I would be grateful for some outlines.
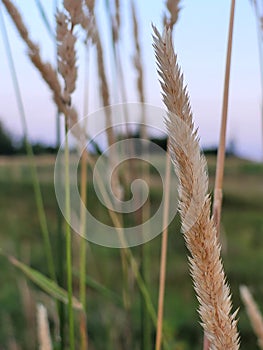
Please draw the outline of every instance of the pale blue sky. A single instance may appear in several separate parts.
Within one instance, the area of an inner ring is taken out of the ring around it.
[[[174,42],[179,61],[183,71],[190,95],[195,121],[200,130],[202,145],[215,145],[218,141],[223,88],[226,48],[230,6],[230,0],[213,1],[209,0],[192,1],[184,0],[174,35]],[[260,105],[261,101],[260,74],[256,25],[254,14],[249,0],[237,0],[236,4],[230,91],[228,134],[228,142],[234,138],[238,151],[243,155],[259,159],[262,153]],[[26,48],[20,39],[8,15],[4,13],[23,96],[29,128],[30,136],[33,140],[55,141],[55,110],[49,90],[43,82],[25,54]],[[151,28],[152,21],[160,29],[162,24],[161,17],[165,8],[163,0],[147,1],[136,0],[139,19],[140,41],[142,47],[145,76],[146,102],[161,107],[160,89],[155,68],[154,54],[152,49]],[[1,108],[0,117],[11,131],[21,136],[21,127],[13,88],[2,39],[0,36],[0,92]],[[39,15],[34,0],[15,0],[16,5],[20,8],[33,39],[39,42],[44,59],[54,61],[54,45],[50,39]],[[122,17],[121,50],[125,68],[129,102],[138,101],[131,61],[134,45],[130,20],[130,1],[122,0]],[[83,110],[84,70],[83,66],[84,50],[80,45],[78,62],[80,66],[79,79],[74,101],[81,115]],[[94,88],[95,73],[91,73],[91,95],[90,112],[100,107],[98,94]],[[103,12],[104,0],[97,0],[97,11],[100,15],[99,24],[104,33],[108,23]],[[42,1],[50,20],[53,21],[53,0]],[[106,33],[104,39],[104,48],[110,49]],[[119,102],[118,96],[113,92],[112,102]],[[111,57],[107,55],[106,64],[110,67]],[[109,74],[110,81],[113,81],[113,75]],[[91,63],[95,53],[91,52]]]

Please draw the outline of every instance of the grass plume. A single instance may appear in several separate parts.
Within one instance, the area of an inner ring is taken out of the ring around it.
[[[232,304],[230,290],[227,283],[220,254],[221,250],[216,233],[216,227],[210,213],[211,199],[208,193],[208,178],[206,170],[206,162],[200,151],[197,133],[193,125],[193,118],[188,94],[183,82],[183,76],[178,65],[172,42],[172,34],[170,29],[165,29],[162,37],[154,27],[154,46],[163,95],[163,100],[168,110],[166,122],[170,141],[170,151],[175,170],[179,180],[179,192],[180,202],[179,207],[182,223],[182,229],[187,246],[190,253],[189,262],[195,290],[199,303],[199,312],[204,330],[211,345],[211,349],[239,349],[239,339],[237,328],[236,313],[231,314]]]

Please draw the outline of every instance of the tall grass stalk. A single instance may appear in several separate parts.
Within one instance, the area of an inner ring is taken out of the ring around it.
[[[168,216],[169,212],[170,190],[169,191],[171,180],[171,164],[169,150],[169,146],[168,144],[169,140],[167,137],[167,149],[165,171],[164,205],[163,218],[162,240],[161,247],[160,266],[159,289],[158,303],[157,324],[155,346],[155,350],[160,350],[162,342],[163,322],[164,296],[165,298],[165,288],[167,257],[168,233]],[[165,13],[163,17],[163,21],[164,27],[169,27],[172,33],[175,25],[178,20],[180,8],[179,6],[180,0],[166,0],[166,6],[169,13],[169,18]]]
[[[147,310],[155,326],[156,326],[157,322],[157,318],[154,306],[151,299],[150,294],[146,286],[139,270],[137,262],[134,257],[130,248],[126,248],[122,250],[128,260],[137,283],[138,287],[144,298],[144,301],[147,306]],[[98,173],[96,178],[104,203],[107,208],[113,207],[112,206],[111,200],[106,190],[102,179]],[[115,228],[121,228],[123,227],[121,218],[119,214],[111,210],[108,210],[110,217]],[[88,161],[93,169],[95,165],[95,160],[93,160],[89,155]],[[123,235],[121,231],[120,235],[120,239],[122,239]]]
[[[132,1],[131,6],[133,29],[133,33],[135,44],[135,52],[133,60],[135,70],[137,74],[137,89],[141,106],[141,113],[140,136],[143,139],[148,139],[145,110],[144,108],[145,98],[144,79],[142,57],[141,46],[139,40],[139,32],[137,16],[134,1]],[[151,340],[152,325],[143,296],[141,296],[141,336],[142,338],[141,349],[149,349],[152,347]],[[150,256],[149,245],[146,243],[141,246],[141,274],[145,284],[149,286],[150,278],[150,273],[149,262]],[[143,223],[147,221],[150,217],[150,203],[148,198],[146,202],[142,207],[139,214],[139,220]],[[149,164],[142,164],[141,171],[141,175],[145,182],[150,186],[150,181]],[[149,152],[148,147],[143,146],[143,152]],[[147,232],[142,232],[142,235],[147,235]],[[148,229],[147,225],[145,230]]]
[[[80,292],[80,300],[82,304],[84,312],[80,314],[80,321],[81,343],[81,350],[86,350],[88,347],[87,326],[86,309],[86,274],[87,252],[87,242],[85,238],[86,232],[86,216],[87,194],[87,167],[88,151],[85,147],[81,156],[80,163],[81,170],[80,187],[80,195],[82,203],[81,207],[80,216],[80,266],[79,284]],[[88,113],[89,97],[89,52],[90,46],[88,42],[85,52],[85,65],[84,98],[83,111],[84,117],[87,118]],[[87,125],[87,119],[86,118],[84,128],[86,131]]]
[[[232,46],[233,36],[234,18],[235,4],[235,0],[231,0],[231,4],[230,17],[228,38],[227,51],[226,61],[225,76],[223,98],[222,113],[221,120],[220,137],[217,155],[216,173],[215,178],[214,192],[213,211],[213,215],[217,231],[217,236],[220,237],[220,226],[223,194],[222,190],[223,186],[224,166],[225,160],[226,138],[227,121],[228,113],[229,87],[230,76],[231,60]],[[203,350],[209,350],[210,346],[209,342],[205,334],[204,337]]]
[[[164,297],[165,291],[166,267],[167,256],[168,234],[168,222],[169,206],[170,194],[171,172],[171,162],[169,153],[167,148],[166,161],[166,166],[164,194],[164,199],[163,222],[162,238],[161,251],[160,267],[159,288],[158,306],[157,321],[156,338],[155,349],[160,350],[162,342],[163,322]]]
[[[28,140],[28,130],[24,106],[18,80],[17,75],[10,44],[1,7],[0,8],[0,19],[1,31],[8,59],[11,74],[20,116],[22,124],[26,147],[26,151],[30,162],[30,167],[34,191],[38,215],[39,220],[44,243],[46,257],[49,274],[52,279],[56,281],[55,267],[50,239],[47,222],[41,190],[40,185],[38,178],[36,166],[32,147]]]
[[[64,288],[65,286],[65,268],[64,264],[65,260],[65,239],[63,231],[63,221],[60,209],[57,204],[57,238],[56,242],[57,262],[56,261],[57,269],[57,280],[59,285]],[[59,338],[60,350],[62,350],[65,348],[65,319],[66,321],[65,312],[65,307],[64,303],[60,302],[59,301],[58,305],[59,329],[60,339]],[[42,4],[40,0],[35,0],[37,5],[43,21],[54,42],[55,60],[57,65],[57,46],[55,34],[53,32]],[[56,125],[56,147],[58,153],[61,143],[61,118],[59,109],[57,108],[55,119]],[[62,184],[62,171],[61,167],[60,160],[57,160],[58,164],[58,174],[60,181],[57,182]],[[53,0],[53,13],[56,13],[57,9],[57,0]],[[56,19],[55,22],[56,25]]]
[[[111,47],[113,51],[113,56],[112,73],[113,81],[117,81],[121,92],[122,102],[126,102],[125,86],[118,46],[120,24],[118,20],[118,26],[114,21],[115,17],[112,16],[111,12],[110,3],[106,0],[105,5],[112,31],[111,42]],[[123,281],[122,286],[122,294],[123,302],[126,314],[125,331],[125,346],[130,348],[132,343],[130,317],[132,301],[131,302],[131,297],[129,281],[129,272],[130,268],[126,253],[125,254],[126,247],[120,250]],[[104,106],[106,106],[109,101],[110,90],[107,81],[105,72],[104,61],[100,56],[104,54],[102,48],[100,41],[98,37],[97,42],[98,68],[101,82],[104,87],[104,93],[102,88],[101,93]],[[120,182],[118,168],[112,181],[113,192],[120,198],[122,190],[121,186],[123,186]],[[129,170],[125,179],[125,184],[130,183],[133,178],[134,172],[131,160],[129,163]],[[115,167],[117,159],[115,152],[110,152],[109,156],[111,164]],[[126,107],[124,103],[123,108],[125,122],[128,122],[128,115]],[[115,89],[111,95],[116,99],[117,97],[117,89]],[[112,123],[111,118],[111,113],[107,112],[109,121],[109,123]],[[126,134],[129,135],[128,125],[126,123]],[[110,146],[110,135],[108,135],[108,143]],[[119,220],[123,221],[123,217],[119,216]],[[115,11],[119,11],[116,7]],[[131,155],[132,150],[129,150]],[[107,90],[108,92],[108,99],[107,96]]]
[[[219,145],[218,149],[216,170],[214,191],[213,214],[217,229],[218,237],[220,234],[220,222],[221,218],[222,198],[222,193],[224,170],[225,155],[226,143],[226,135],[227,123],[228,111],[229,89],[231,61],[232,46],[233,36],[234,18],[235,4],[235,0],[231,0],[231,7],[229,29],[228,38],[227,51],[225,72],[225,76],[223,98],[220,135]]]
[[[211,199],[208,194],[208,179],[205,160],[200,151],[197,132],[194,128],[193,117],[189,97],[183,81],[183,76],[178,65],[173,46],[171,30],[166,28],[162,37],[154,27],[154,46],[163,95],[163,100],[168,110],[167,114],[166,123],[170,140],[169,147],[176,174],[179,180],[179,206],[182,223],[182,229],[187,247],[191,255],[189,259],[190,269],[194,284],[194,288],[199,302],[199,312],[204,330],[211,344],[211,349],[227,349],[235,350],[239,349],[239,339],[237,328],[236,313],[231,313],[232,306],[230,290],[227,283],[221,258],[221,250],[216,233],[216,225],[210,214]]]
[[[75,348],[74,322],[73,306],[72,301],[73,294],[72,279],[72,263],[71,240],[71,228],[69,223],[70,221],[70,170],[69,151],[68,136],[67,131],[67,126],[65,126],[65,153],[64,157],[65,163],[65,206],[66,220],[65,224],[66,234],[66,256],[67,278],[68,304],[69,333],[70,350],[74,350]]]
[[[80,214],[80,231],[81,235],[80,240],[80,281],[79,279],[80,285],[80,300],[82,304],[84,312],[86,309],[86,247],[86,241],[85,237],[86,227],[86,215],[87,193],[87,150],[85,149],[82,154],[81,159],[81,171],[80,194],[82,203]],[[81,313],[81,350],[86,350],[88,345],[87,344],[87,326],[86,317],[85,313]]]

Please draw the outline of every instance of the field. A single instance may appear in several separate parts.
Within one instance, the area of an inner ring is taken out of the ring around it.
[[[231,157],[226,158],[221,242],[225,269],[233,296],[234,309],[241,307],[238,314],[241,339],[241,349],[257,349],[256,341],[239,295],[239,285],[244,284],[249,286],[258,304],[263,308],[263,223],[263,188],[262,183],[263,165]],[[101,247],[87,243],[87,274],[92,280],[88,279],[87,302],[87,319],[90,349],[128,349],[124,342],[129,341],[133,349],[140,349],[140,294],[131,273],[129,279],[130,301],[130,311],[129,316],[124,312],[122,298],[122,270],[119,250]],[[4,252],[13,256],[47,275],[43,246],[27,159],[22,157],[0,158],[0,196],[1,247]],[[197,304],[188,271],[187,254],[177,215],[169,228],[169,239],[167,265],[167,278],[164,317],[164,329],[168,340],[177,345],[176,349],[200,349],[202,342],[202,328],[198,325]],[[23,274],[10,265],[5,256],[1,256],[0,318],[1,322],[0,339],[0,349],[18,349],[11,341],[21,345],[21,349],[33,349],[36,339],[35,305],[36,301],[42,301],[48,309],[52,328],[56,326],[56,319],[52,317],[54,301],[42,293],[34,284],[24,279]],[[47,156],[37,158],[39,176],[52,242],[52,248],[55,256],[60,243],[57,237],[57,206],[54,192],[53,177],[54,158]],[[149,288],[153,303],[157,307],[159,275],[159,260],[161,241],[161,235],[147,243],[149,254],[150,267],[148,272]],[[92,187],[88,185],[88,204],[94,212],[100,211]],[[73,275],[78,276],[78,258],[75,254],[74,245],[78,246],[78,236],[73,234]],[[211,190],[213,187],[216,159],[210,155],[208,159]],[[162,195],[157,180],[151,194],[153,203]],[[140,258],[140,246],[131,249],[135,257]],[[74,294],[78,293],[77,284],[73,282]],[[151,336],[154,338],[154,329]]]

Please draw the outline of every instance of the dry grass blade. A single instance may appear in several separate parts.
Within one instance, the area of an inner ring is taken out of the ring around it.
[[[243,301],[252,326],[255,333],[258,339],[258,344],[261,349],[263,349],[263,320],[262,315],[249,290],[246,286],[242,286],[241,285],[240,290],[241,297]]]
[[[39,350],[52,350],[52,344],[49,327],[47,312],[46,308],[41,304],[37,304],[37,321],[39,348]]]
[[[193,124],[193,118],[188,95],[183,83],[183,77],[178,66],[172,43],[171,29],[165,29],[163,36],[154,27],[154,45],[163,94],[163,99],[168,111],[166,123],[170,140],[170,149],[171,155],[179,181],[180,211],[184,236],[188,248],[191,254],[189,259],[192,278],[199,303],[199,312],[205,332],[211,344],[210,349],[226,349],[233,350],[239,348],[239,339],[237,328],[236,313],[231,314],[232,305],[230,291],[227,284],[220,255],[221,250],[216,233],[216,228],[213,220],[210,216],[211,199],[208,195],[208,179],[206,171],[206,162],[200,151],[197,134]]]

